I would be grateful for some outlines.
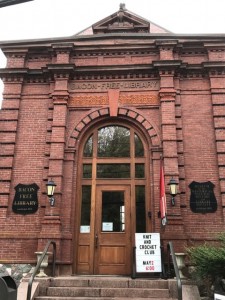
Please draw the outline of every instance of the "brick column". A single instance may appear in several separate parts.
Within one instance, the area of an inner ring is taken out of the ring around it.
[[[212,102],[212,108],[214,124],[215,134],[216,149],[218,165],[218,176],[220,185],[218,193],[220,193],[221,197],[223,217],[225,221],[225,74],[224,70],[225,62],[211,63],[209,62],[204,65],[207,70],[208,68],[210,82]]]
[[[61,92],[58,96],[56,91],[54,92],[52,97],[53,101],[53,117],[51,129],[49,160],[48,176],[48,180],[51,179],[57,184],[54,195],[55,201],[55,206],[51,207],[49,203],[47,205],[45,210],[45,214],[44,218],[42,222],[42,229],[39,238],[44,239],[53,239],[57,241],[58,254],[59,254],[61,239],[61,226],[60,213],[61,207],[63,208],[64,204],[62,204],[63,182],[64,151],[65,149],[65,135],[67,115],[67,107],[68,95],[65,93],[64,97]],[[41,242],[41,246],[39,243],[39,249],[43,248],[43,244],[47,241]],[[56,87],[58,84],[56,82]]]
[[[52,129],[51,142],[49,162],[49,172],[48,177],[53,179],[57,185],[56,190],[56,207],[60,207],[62,194],[63,169],[64,156],[65,142],[65,134],[67,115],[67,107],[68,95],[62,96],[63,95],[58,96],[54,95],[53,98],[53,114]]]
[[[175,236],[179,239],[184,239],[184,232],[180,206],[180,198],[179,193],[175,198],[175,206],[171,206],[171,197],[169,194],[169,186],[167,185],[172,177],[179,183],[178,152],[177,146],[176,115],[176,91],[174,85],[174,74],[176,69],[180,67],[182,61],[174,60],[173,51],[176,41],[169,41],[164,44],[164,41],[158,41],[157,44],[160,54],[160,61],[153,62],[153,66],[159,70],[160,80],[160,87],[159,94],[160,98],[161,126],[162,154],[164,161],[164,166],[167,201],[167,208],[168,224],[162,237],[164,241],[174,237]]]
[[[23,76],[13,76],[8,69],[5,74],[3,78],[4,84],[4,90],[2,108],[0,111],[0,218],[7,218],[7,211],[9,212],[12,210],[8,208],[11,204],[10,194],[14,194],[14,189],[12,185],[12,172],[13,166],[14,156],[16,145],[16,137],[18,124],[20,103],[22,86],[23,82]]]
[[[46,242],[46,239],[54,239],[57,243],[57,258],[65,260],[65,257],[61,258],[61,250],[60,248],[62,236],[61,223],[61,210],[63,210],[66,204],[62,202],[64,169],[65,151],[66,135],[67,113],[67,106],[69,97],[68,90],[69,73],[71,69],[73,70],[74,65],[69,65],[69,51],[68,47],[61,49],[57,45],[53,47],[56,52],[56,63],[48,66],[48,72],[53,75],[54,80],[54,84],[52,96],[52,104],[50,108],[52,111],[52,121],[49,130],[51,135],[49,139],[50,143],[48,166],[48,172],[46,180],[52,179],[57,184],[54,195],[55,199],[55,206],[51,207],[49,203],[46,208],[44,218],[42,222],[42,228],[39,237],[39,242],[38,246],[40,250]]]
[[[172,176],[178,183],[179,179],[178,164],[177,143],[176,128],[175,109],[175,105],[176,95],[175,91],[173,87],[167,88],[161,87],[160,92],[161,117],[161,124],[162,144],[163,150],[164,166],[166,178],[166,182],[167,184]],[[179,201],[178,197],[176,197],[176,205],[172,209],[174,214],[180,214]],[[171,82],[172,76],[167,77],[167,75],[161,73],[161,83],[168,80]],[[168,204],[169,208],[172,205]]]
[[[161,112],[161,125],[162,143],[164,164],[165,178],[165,183],[168,184],[171,178],[174,178],[179,185],[178,154],[177,144],[176,121],[176,111],[175,107],[176,97],[176,92],[173,86],[173,72],[167,71],[169,72],[160,72],[161,82],[160,94]],[[183,225],[183,221],[181,216],[180,201],[180,195],[178,194],[175,198],[175,206],[171,206],[171,197],[169,194],[169,187],[167,184],[167,208],[168,224],[166,228],[166,237],[169,238],[170,236],[174,238],[174,233],[176,236],[176,238],[184,238]]]
[[[168,224],[165,229],[162,239],[166,241],[175,236],[178,239],[184,239],[184,232],[180,206],[180,195],[178,194],[175,198],[175,206],[171,206],[171,197],[169,193],[169,186],[167,185],[172,177],[179,183],[179,172],[177,136],[176,111],[176,93],[174,81],[174,76],[175,72],[180,66],[182,62],[180,60],[176,60],[174,56],[174,49],[177,44],[177,40],[159,40],[155,42],[159,50],[159,61],[154,61],[152,65],[158,69],[160,78],[160,88],[159,93],[160,99],[161,127],[162,154],[164,161],[164,166],[167,201],[167,208]]]
[[[27,51],[26,49],[18,51],[12,50],[4,50],[7,60],[7,68],[0,72],[0,75],[4,83],[4,89],[2,107],[0,111],[0,218],[7,218],[7,211],[9,212],[12,210],[7,208],[11,205],[12,196],[10,200],[10,194],[14,195],[15,190],[14,189],[12,180],[12,173],[15,149],[16,147],[16,137],[18,126],[20,102],[24,76],[28,70],[24,68]]]

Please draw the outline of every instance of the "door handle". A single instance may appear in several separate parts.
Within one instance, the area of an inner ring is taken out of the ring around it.
[[[98,234],[96,232],[95,239],[95,248],[98,248]]]

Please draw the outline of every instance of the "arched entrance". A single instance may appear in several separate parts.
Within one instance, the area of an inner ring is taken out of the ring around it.
[[[142,133],[136,128],[127,124],[118,122],[112,122],[99,125],[91,129],[82,140],[78,168],[78,175],[79,181],[77,195],[79,206],[77,210],[77,238],[76,273],[81,274],[108,274],[127,275],[131,274],[132,260],[132,248],[134,244],[135,232],[151,232],[151,223],[147,217],[147,213],[150,209],[149,172],[149,160],[147,143]]]

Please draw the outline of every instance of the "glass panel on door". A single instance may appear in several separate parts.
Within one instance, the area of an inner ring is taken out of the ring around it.
[[[146,232],[146,220],[145,201],[145,186],[136,186],[135,189],[136,210],[136,231],[137,233],[141,233]]]
[[[125,230],[125,210],[124,195],[124,191],[103,191],[102,194],[102,231],[107,232],[105,231],[112,232],[124,232]]]
[[[91,203],[91,186],[82,186],[82,199],[81,214],[80,233],[90,233],[90,221]]]

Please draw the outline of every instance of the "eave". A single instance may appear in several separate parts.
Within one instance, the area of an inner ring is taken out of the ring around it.
[[[0,8],[13,5],[19,4],[31,1],[34,1],[32,0],[0,0]]]
[[[172,71],[185,73],[194,72],[203,73],[207,72],[211,70],[225,70],[225,62],[216,62],[210,63],[206,62],[199,64],[194,64],[182,63],[182,61],[177,60],[171,61],[155,61],[150,64],[126,65],[121,65],[117,66],[113,65],[103,66],[80,66],[78,67],[73,64],[62,64],[64,65],[51,64],[46,66],[41,69],[15,68],[5,68],[0,69],[0,78],[8,77],[29,78],[40,77],[49,78],[53,78],[58,75],[68,76],[72,79],[74,76],[91,75],[89,76],[98,75],[119,75],[149,74],[156,75],[160,71]]]
[[[64,37],[49,38],[39,39],[13,40],[9,41],[0,41],[0,48],[10,47],[14,48],[15,47],[19,48],[22,47],[31,47],[50,46],[55,43],[72,43],[77,44],[85,42],[85,43],[90,42],[93,46],[98,44],[93,44],[93,40],[96,43],[106,40],[120,39],[125,41],[129,39],[130,40],[169,40],[167,39],[174,40],[179,40],[179,42],[185,42],[189,41],[191,42],[196,41],[200,41],[205,43],[216,42],[225,42],[225,34],[175,34],[167,33],[163,34],[139,33],[113,33],[109,34],[101,34],[80,36]]]

